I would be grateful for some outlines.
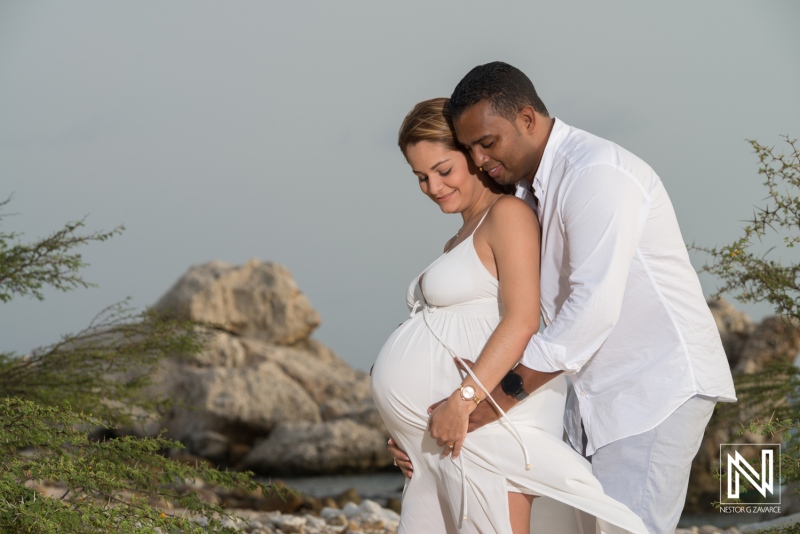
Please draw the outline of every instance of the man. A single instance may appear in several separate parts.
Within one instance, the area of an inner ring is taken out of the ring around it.
[[[564,418],[570,445],[591,460],[593,470],[607,494],[626,504],[654,534],[674,532],[685,500],[691,464],[716,401],[735,401],[733,382],[716,326],[688,257],[671,203],[658,176],[646,163],[617,145],[551,118],[529,79],[520,70],[499,61],[473,68],[456,87],[450,103],[456,135],[478,165],[500,184],[517,184],[517,194],[536,210],[542,228],[541,271],[541,307],[546,328],[532,338],[519,364],[492,394],[505,410],[562,372],[569,375],[573,388]],[[495,420],[497,416],[486,402],[472,416],[470,430]],[[406,473],[411,467],[404,453],[390,443],[390,450]]]

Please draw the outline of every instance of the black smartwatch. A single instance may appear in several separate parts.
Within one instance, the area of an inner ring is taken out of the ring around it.
[[[510,370],[501,381],[501,387],[504,393],[520,401],[524,400],[528,395],[523,388],[523,378],[512,370]]]

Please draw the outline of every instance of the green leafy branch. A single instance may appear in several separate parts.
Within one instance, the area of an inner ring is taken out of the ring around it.
[[[701,270],[718,277],[722,282],[715,295],[730,293],[743,302],[769,302],[778,314],[800,320],[800,262],[786,263],[767,257],[774,252],[775,246],[763,254],[755,251],[769,233],[782,234],[783,245],[788,251],[800,242],[800,151],[798,141],[784,136],[789,150],[785,153],[776,152],[774,148],[761,145],[755,140],[749,141],[758,158],[760,166],[758,172],[765,177],[764,185],[767,189],[766,205],[756,208],[741,237],[729,245],[718,247],[705,247],[693,246],[692,249],[707,253],[710,259]],[[789,253],[787,256],[797,258],[796,254]]]
[[[41,289],[48,286],[64,291],[82,287],[86,288],[93,286],[79,274],[79,270],[86,265],[80,254],[70,251],[76,247],[93,242],[102,242],[122,233],[125,227],[121,226],[107,232],[98,232],[82,235],[75,233],[84,226],[84,219],[68,223],[62,228],[48,236],[31,244],[16,242],[19,234],[0,231],[0,302],[9,302],[14,295],[22,296],[31,295],[40,300],[44,299]],[[9,202],[10,198],[0,203],[0,209]]]
[[[134,422],[134,405],[140,412],[157,411],[164,402],[151,396],[147,388],[153,383],[154,369],[165,356],[197,353],[202,348],[204,339],[194,324],[156,311],[135,312],[123,303],[106,308],[87,328],[76,334],[64,336],[61,341],[20,358],[7,354],[0,354],[0,394],[7,396],[18,396],[43,404],[55,406],[69,403],[76,410],[90,411],[107,423],[118,425],[129,425]]]
[[[165,457],[160,451],[183,447],[179,443],[161,438],[143,438],[127,437],[104,441],[91,441],[85,430],[102,424],[97,418],[65,408],[45,406],[16,398],[0,399],[0,528],[4,531],[41,533],[60,532],[106,532],[110,530],[125,532],[175,532],[228,532],[220,520],[231,515],[217,505],[203,501],[191,487],[198,480],[220,487],[269,492],[274,489],[253,481],[250,473],[221,472],[204,464],[190,465]],[[64,489],[60,497],[41,496],[32,486],[43,481],[57,481]],[[198,514],[210,519],[204,528],[193,519]],[[180,511],[180,515],[170,511],[174,506]]]
[[[0,353],[0,532],[53,533],[121,532],[125,533],[232,532],[221,523],[229,514],[218,505],[204,501],[192,486],[197,481],[239,492],[283,495],[282,490],[253,481],[251,473],[222,472],[203,463],[191,465],[170,458],[164,452],[183,448],[181,444],[164,438],[139,438],[132,436],[106,440],[92,439],[94,429],[132,424],[139,413],[146,415],[163,404],[151,394],[152,375],[165,357],[179,357],[199,352],[205,341],[203,330],[193,323],[153,311],[136,312],[125,302],[105,308],[82,332],[64,336],[60,341],[19,358],[11,353]],[[45,285],[61,290],[92,286],[78,272],[85,264],[74,248],[106,240],[122,231],[121,226],[109,232],[77,234],[84,221],[71,222],[49,236],[29,244],[18,242],[19,234],[0,231],[0,302],[8,302],[14,296],[31,295],[42,300]],[[46,496],[53,483],[64,490],[58,495]],[[1,210],[10,199],[0,202]]]

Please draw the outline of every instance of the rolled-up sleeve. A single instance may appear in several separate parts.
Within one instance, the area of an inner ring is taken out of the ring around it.
[[[595,165],[580,171],[563,184],[568,187],[557,201],[566,249],[565,260],[568,270],[569,294],[560,310],[543,331],[532,338],[525,351],[521,363],[527,367],[544,372],[563,371],[570,375],[578,372],[601,346],[619,319],[623,297],[630,266],[640,240],[649,207],[649,197],[636,178],[611,165]]]

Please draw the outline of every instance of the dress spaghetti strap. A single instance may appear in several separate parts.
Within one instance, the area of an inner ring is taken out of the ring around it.
[[[486,210],[486,211],[470,235],[474,236],[475,231],[479,228],[491,210],[494,205],[497,201],[497,198]]]

